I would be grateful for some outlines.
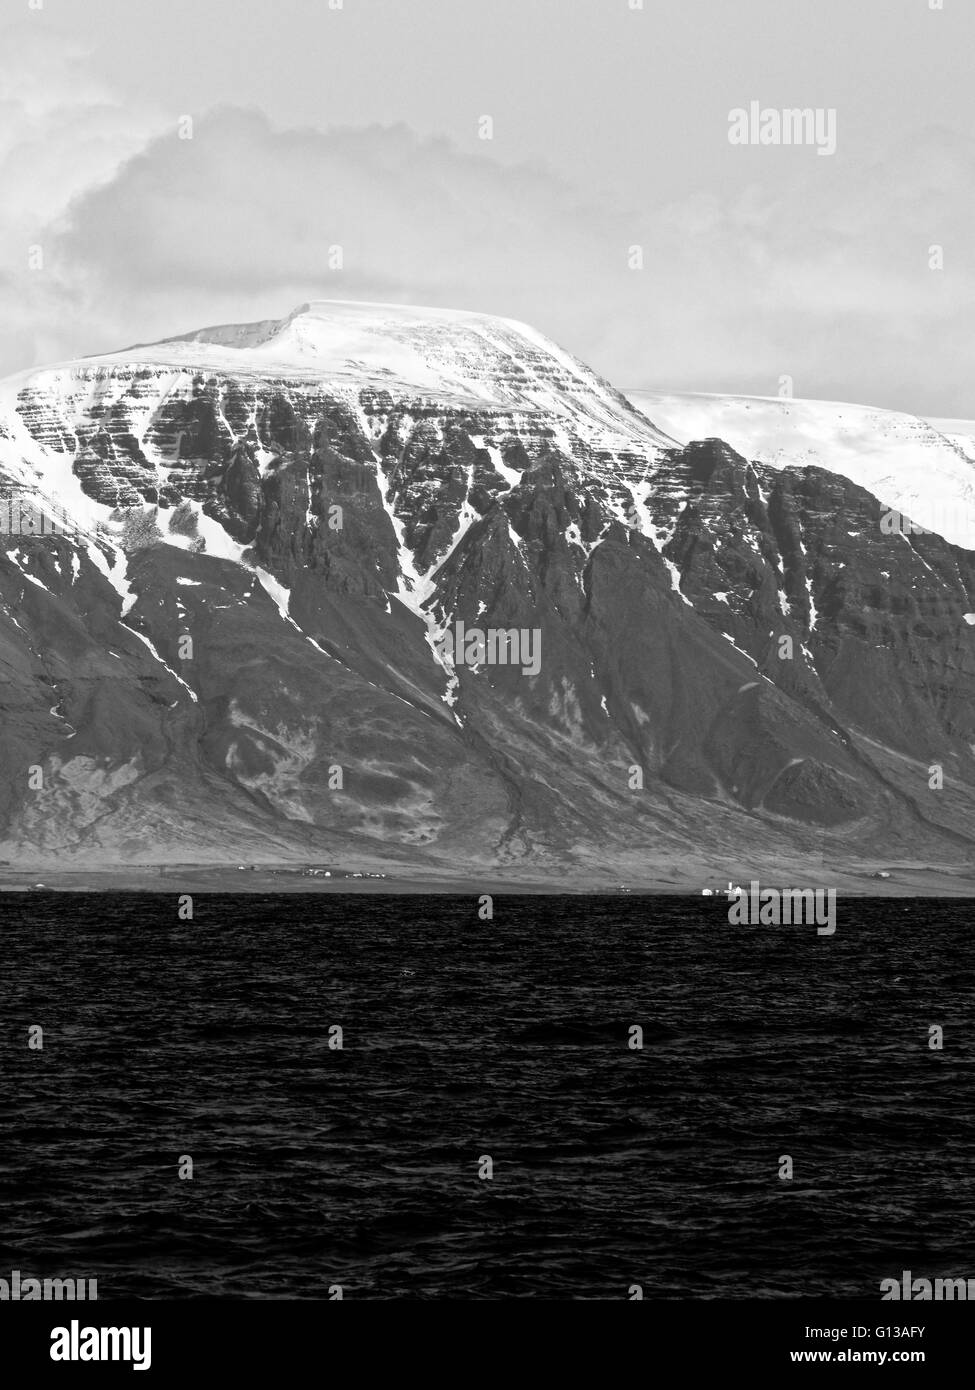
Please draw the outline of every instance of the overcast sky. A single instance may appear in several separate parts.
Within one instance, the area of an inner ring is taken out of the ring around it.
[[[626,0],[347,0],[336,10],[325,0],[50,0],[0,0],[0,373],[217,323],[282,316],[309,297],[375,299],[470,308],[528,320],[623,387],[774,394],[787,373],[797,395],[852,400],[935,415],[974,417],[975,125],[975,2],[966,0],[832,0],[645,0],[642,11]],[[750,105],[836,109],[836,154],[820,156],[814,146],[731,145],[728,113]],[[930,269],[930,246],[943,246],[943,269]],[[339,246],[344,268],[329,269],[329,248]],[[192,139],[178,138],[183,117],[193,117]],[[482,116],[492,117],[493,139],[481,140]]]

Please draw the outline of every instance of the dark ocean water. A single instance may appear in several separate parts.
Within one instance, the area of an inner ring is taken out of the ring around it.
[[[975,914],[971,903],[840,900],[836,935],[820,938],[813,927],[731,928],[724,899],[496,898],[493,922],[478,921],[475,897],[197,897],[195,921],[178,923],[174,896],[4,895],[0,1021],[0,1274],[97,1276],[100,1296],[324,1297],[339,1283],[346,1298],[622,1298],[638,1283],[647,1297],[877,1296],[880,1279],[901,1274],[975,1277]],[[44,1051],[27,1049],[28,1027],[44,1027]],[[930,1025],[944,1027],[944,1050],[929,1050]],[[631,1024],[644,1028],[643,1050],[627,1047]],[[180,1155],[194,1159],[193,1180],[178,1179]],[[330,1025],[344,1029],[344,1050],[329,1049]],[[493,1158],[493,1179],[478,1178],[480,1156]],[[793,1157],[793,1180],[778,1177],[783,1154]]]

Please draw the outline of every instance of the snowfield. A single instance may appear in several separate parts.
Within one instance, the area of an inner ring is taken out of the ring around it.
[[[683,443],[713,437],[723,439],[745,458],[777,468],[814,465],[850,479],[877,497],[882,504],[954,543],[975,550],[975,422],[926,420],[917,416],[848,403],[799,399],[632,391],[626,397],[661,429]]]

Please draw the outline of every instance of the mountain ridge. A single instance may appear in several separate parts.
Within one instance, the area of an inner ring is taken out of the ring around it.
[[[0,496],[49,500],[77,514],[78,536],[3,536],[0,554],[0,757],[9,787],[0,803],[0,859],[42,865],[54,859],[120,865],[189,859],[353,863],[435,878],[467,871],[533,882],[658,883],[685,865],[769,863],[820,875],[857,863],[922,855],[962,871],[974,861],[975,779],[975,556],[937,535],[884,535],[880,499],[841,473],[806,464],[776,469],[714,438],[678,443],[610,385],[530,328],[469,314],[416,322],[401,306],[337,306],[320,301],[260,326],[273,340],[298,322],[308,370],[260,351],[198,341],[232,325],[7,379],[0,421]],[[470,628],[537,631],[542,655],[536,676],[510,665],[444,662],[442,636],[457,619]],[[44,789],[27,788],[26,768],[42,768]],[[944,786],[927,787],[932,764],[940,764]]]
[[[776,467],[793,467],[805,463],[826,467],[867,488],[891,510],[965,548],[975,550],[975,422],[930,420],[922,416],[842,402],[786,397],[630,391],[626,396],[639,408],[666,422],[667,431],[685,443],[712,434],[723,439],[749,458]]]

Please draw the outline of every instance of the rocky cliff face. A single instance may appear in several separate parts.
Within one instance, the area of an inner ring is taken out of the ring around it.
[[[313,862],[434,876],[493,874],[512,881],[660,883],[691,865],[792,866],[794,878],[889,857],[970,866],[975,835],[975,555],[934,535],[884,534],[882,501],[838,472],[751,462],[715,438],[680,446],[606,383],[526,327],[479,316],[343,305],[307,305],[282,322],[221,328],[8,381],[0,414],[0,499],[67,518],[59,533],[0,537],[0,857],[18,863]],[[502,631],[531,637],[534,663],[487,640]],[[132,519],[153,510],[161,539]]]

